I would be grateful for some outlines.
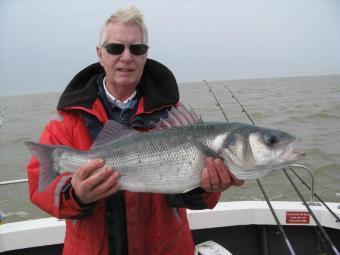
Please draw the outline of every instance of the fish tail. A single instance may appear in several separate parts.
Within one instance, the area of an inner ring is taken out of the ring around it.
[[[26,146],[31,152],[40,162],[39,173],[39,180],[38,191],[40,192],[46,189],[47,186],[51,183],[54,178],[58,176],[57,166],[57,162],[63,150],[57,150],[57,146],[49,145],[42,144],[33,142],[23,142]]]

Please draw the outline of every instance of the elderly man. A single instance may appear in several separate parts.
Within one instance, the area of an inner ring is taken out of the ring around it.
[[[88,255],[99,254],[132,255],[145,254],[170,254],[193,255],[194,246],[186,215],[185,208],[196,209],[211,208],[215,206],[222,191],[233,185],[241,185],[242,181],[234,178],[220,160],[208,158],[201,175],[201,187],[183,194],[169,195],[149,193],[135,193],[119,190],[119,172],[104,165],[103,159],[93,160],[79,168],[74,174],[63,174],[55,178],[44,191],[38,193],[39,163],[36,158],[32,158],[28,165],[29,188],[31,201],[52,216],[66,219],[66,233],[63,254],[75,254]],[[165,118],[170,108],[179,104],[179,94],[174,76],[164,65],[147,58],[148,46],[147,30],[144,24],[142,15],[136,7],[131,7],[117,11],[108,19],[101,30],[100,41],[97,47],[99,62],[84,69],[73,78],[61,96],[57,107],[59,118],[49,121],[40,138],[40,143],[64,145],[83,150],[88,150],[107,120],[112,119],[138,130],[150,130],[160,118]]]

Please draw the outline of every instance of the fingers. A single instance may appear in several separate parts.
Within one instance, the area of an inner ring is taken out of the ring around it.
[[[78,199],[84,204],[93,202],[108,196],[118,191],[119,190],[119,186],[118,182],[120,175],[118,172],[110,167],[104,166],[103,160],[93,160],[78,169],[74,174],[71,181],[73,188]]]
[[[216,188],[220,187],[221,181],[219,175],[219,171],[216,169],[219,168],[219,163],[216,164],[217,159],[215,162],[212,158],[208,158],[206,161],[206,165],[208,170],[210,182],[211,187],[216,189]]]
[[[109,167],[104,167],[100,168],[95,170],[97,170],[94,174],[87,177],[87,178],[83,180],[84,185],[86,185],[89,189],[93,189],[98,185],[108,179],[112,174],[113,169]]]
[[[232,185],[234,186],[238,186],[238,187],[244,184],[244,180],[241,180],[239,179],[230,172],[229,172],[232,179]]]
[[[119,187],[118,182],[120,175],[119,173],[111,168],[108,167],[104,169],[104,174],[102,174],[102,176],[107,176],[106,172],[107,173],[109,173],[109,177],[102,179],[101,177],[97,178],[94,182],[98,183],[94,186],[93,185],[92,193],[97,195],[97,200],[101,198],[111,194],[114,192],[118,191]],[[95,178],[95,176],[94,176],[90,178]],[[101,173],[97,174],[101,175]]]
[[[231,172],[229,170],[223,162],[223,161],[219,159],[216,159],[214,160],[217,165],[216,169],[217,169],[221,181],[221,185],[224,186],[226,186],[231,184],[231,186],[242,186],[240,185],[244,184],[244,180],[241,180],[239,179]]]
[[[228,174],[228,172],[223,163],[220,159],[207,158],[205,163],[205,167],[202,172],[201,179],[201,187],[205,190],[209,192],[220,192],[225,190],[231,186],[231,180]]]
[[[74,174],[74,176],[80,180],[84,180],[94,173],[94,171],[104,166],[104,160],[100,159],[94,159],[96,160],[91,160],[86,164],[80,167]]]
[[[241,186],[245,181],[240,180],[233,175],[225,165],[221,159],[214,159],[210,157],[206,159],[205,166],[201,173],[201,187],[205,190],[209,192],[221,192],[227,189],[232,186]]]
[[[211,186],[213,185],[211,185],[209,173],[207,168],[205,167],[204,167],[201,173],[201,185],[200,183],[201,188],[202,188],[207,191],[211,191]]]

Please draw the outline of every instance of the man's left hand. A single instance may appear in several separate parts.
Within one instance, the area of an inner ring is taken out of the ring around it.
[[[232,186],[240,186],[245,182],[242,180],[240,180],[233,175],[225,165],[221,159],[214,159],[210,157],[205,160],[205,166],[201,173],[201,188],[208,192],[222,192],[226,190]]]

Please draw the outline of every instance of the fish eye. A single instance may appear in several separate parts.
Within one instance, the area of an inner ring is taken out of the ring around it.
[[[270,135],[266,135],[265,138],[265,143],[270,147],[271,147],[278,143],[279,141],[279,137],[276,135],[272,134]]]

